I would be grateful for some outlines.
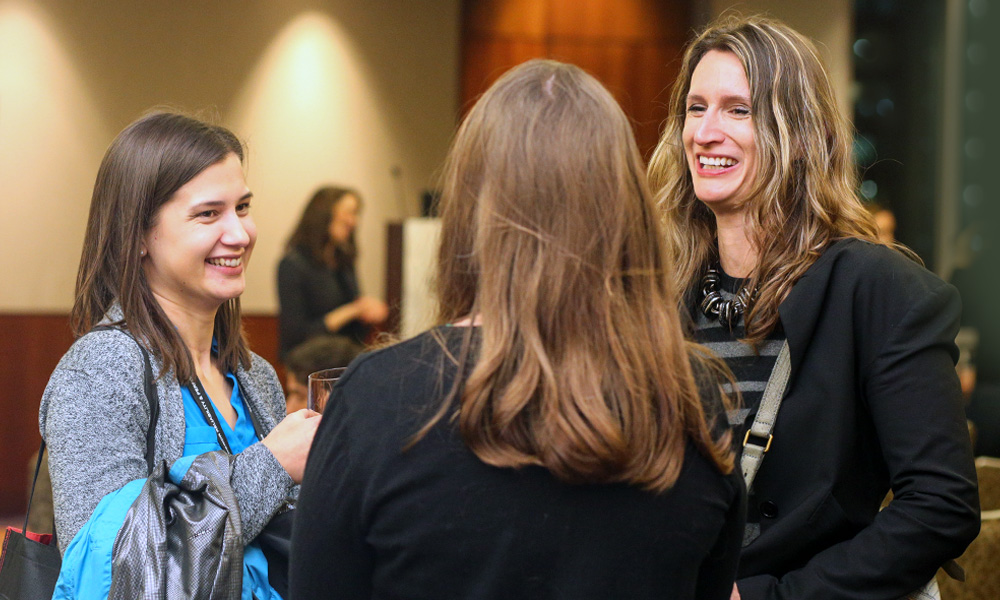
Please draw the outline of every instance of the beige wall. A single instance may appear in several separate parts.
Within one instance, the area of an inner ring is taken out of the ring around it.
[[[159,3],[124,0],[85,2],[0,0],[0,275],[0,312],[69,310],[93,180],[103,152],[117,131],[152,106],[165,104],[191,111],[207,110],[249,143],[248,181],[256,196],[253,208],[260,232],[243,301],[247,311],[276,313],[274,271],[284,243],[312,189],[332,181],[358,188],[366,203],[359,233],[361,251],[359,274],[366,293],[383,294],[385,222],[417,214],[419,191],[431,185],[455,124],[458,92],[459,0],[367,0],[207,2],[180,0]]]
[[[837,93],[841,108],[848,117],[852,116],[851,88],[853,81],[853,69],[851,56],[853,40],[853,2],[849,0],[828,0],[821,2],[794,0],[708,0],[708,15],[709,19],[730,10],[746,15],[761,14],[780,19],[816,43],[824,59]]]

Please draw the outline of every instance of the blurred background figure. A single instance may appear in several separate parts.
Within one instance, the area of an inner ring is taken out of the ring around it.
[[[976,456],[987,456],[996,457],[1000,456],[1000,385],[987,381],[979,381],[976,363],[979,332],[973,327],[962,327],[956,340],[960,350],[960,357],[956,368],[958,373],[965,402],[966,414],[969,421]]]
[[[1000,385],[987,382],[976,382],[976,372],[974,368],[964,374],[960,372],[963,382],[963,391],[967,391],[966,400],[967,404],[966,411],[967,416],[974,426],[975,430],[974,449],[976,456],[988,456],[995,457],[1000,456]]]
[[[285,360],[286,379],[285,384],[287,414],[306,408],[308,395],[308,374],[324,369],[347,366],[361,351],[362,347],[344,336],[319,336],[302,343],[289,352]]]
[[[875,221],[877,229],[877,238],[879,242],[888,245],[893,245],[896,241],[895,233],[897,224],[895,215],[891,209],[876,203],[870,203],[867,206]]]
[[[357,248],[354,235],[361,209],[361,200],[357,192],[346,188],[329,186],[319,189],[308,203],[288,243],[285,255],[278,266],[278,276],[280,352],[283,362],[294,347],[316,336],[343,336],[357,344],[364,344],[374,326],[386,322],[389,307],[382,301],[371,297],[361,296],[355,271]]]

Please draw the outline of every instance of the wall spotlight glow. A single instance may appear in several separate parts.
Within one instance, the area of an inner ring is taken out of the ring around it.
[[[4,185],[4,217],[0,222],[0,272],[4,273],[5,285],[0,286],[0,310],[15,311],[64,310],[72,300],[77,265],[75,259],[53,261],[51,257],[70,257],[79,255],[94,175],[108,138],[101,115],[69,55],[39,8],[29,4],[0,4],[0,180]]]
[[[367,201],[360,234],[365,240],[362,262],[381,260],[381,232],[384,209],[376,200],[390,196],[379,188],[390,185],[385,165],[394,163],[397,143],[381,107],[383,101],[366,72],[367,65],[348,32],[324,13],[309,12],[296,16],[274,38],[243,85],[226,120],[250,141],[250,184],[258,197],[273,200],[255,205],[261,232],[258,243],[258,254],[281,257],[283,245],[305,201],[317,185],[335,182],[358,188]],[[273,267],[259,264],[248,272],[248,291],[244,296],[244,307],[260,310],[273,306]],[[364,282],[367,290],[378,292],[380,281]],[[363,264],[360,270],[375,271],[377,264]]]

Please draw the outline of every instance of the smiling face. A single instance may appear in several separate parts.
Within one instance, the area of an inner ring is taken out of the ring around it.
[[[145,234],[143,267],[153,294],[169,314],[171,306],[199,312],[213,312],[223,303],[242,294],[245,287],[244,273],[256,239],[256,227],[249,213],[251,194],[245,182],[241,162],[235,154],[229,154],[225,159],[207,168],[176,191],[170,199],[161,206],[154,218],[154,224]]]
[[[349,241],[351,234],[357,226],[360,209],[360,203],[357,197],[351,194],[346,194],[333,204],[329,229],[329,235],[332,241],[337,244],[343,244]]]
[[[739,210],[753,183],[756,153],[751,106],[751,95],[744,68],[736,55],[728,51],[712,50],[704,55],[693,71],[686,101],[686,110],[682,138],[695,195],[717,214]]]

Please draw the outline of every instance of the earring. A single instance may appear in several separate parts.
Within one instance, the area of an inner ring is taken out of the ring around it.
[[[141,257],[145,257],[146,253],[146,251],[145,249],[141,249],[140,251],[140,255]]]

